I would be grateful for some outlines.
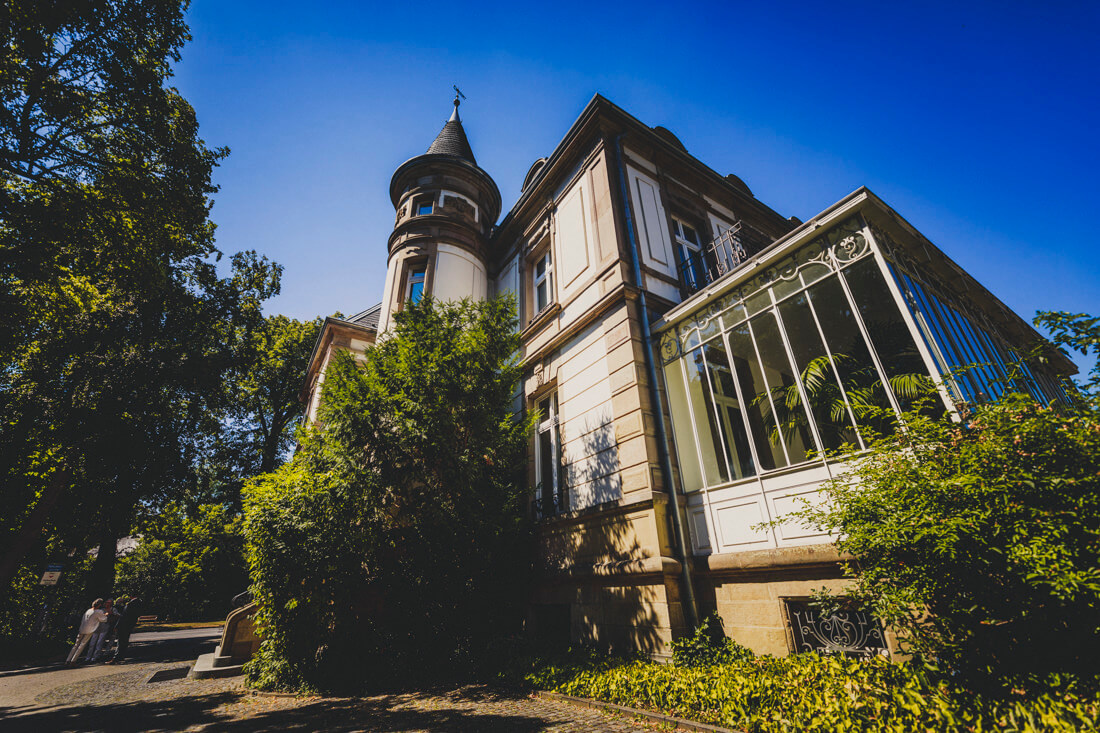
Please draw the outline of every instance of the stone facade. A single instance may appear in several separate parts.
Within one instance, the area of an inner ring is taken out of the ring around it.
[[[730,461],[714,453],[744,419],[727,410],[751,412],[749,401],[719,394],[725,408],[714,407],[716,371],[706,378],[710,391],[697,399],[699,375],[680,383],[684,356],[725,328],[737,289],[796,278],[821,264],[797,259],[816,245],[819,227],[856,226],[838,246],[869,245],[855,254],[880,267],[894,294],[872,308],[896,308],[920,352],[921,368],[937,374],[932,344],[925,343],[878,238],[920,239],[919,234],[864,188],[807,222],[783,217],[758,200],[738,176],[718,174],[693,157],[669,130],[645,125],[597,94],[551,154],[532,165],[516,203],[498,224],[501,196],[491,178],[475,161],[456,111],[427,153],[402,164],[390,182],[396,225],[388,243],[387,279],[376,330],[384,334],[391,314],[424,292],[445,299],[515,293],[519,309],[524,378],[514,407],[540,411],[539,427],[532,439],[528,474],[541,551],[538,587],[531,600],[530,631],[561,641],[592,641],[666,656],[669,641],[686,632],[699,614],[717,610],[729,635],[760,653],[783,654],[795,649],[788,609],[819,587],[842,589],[841,565],[827,537],[792,529],[776,517],[843,468],[796,452],[822,444],[826,430],[815,428],[783,446],[784,466],[768,464],[761,447],[742,445],[744,478],[729,475]],[[321,336],[305,394],[312,416],[327,354],[355,335],[336,321]],[[1013,332],[1015,344],[1028,328],[1017,316],[999,314],[996,329]],[[798,382],[794,351],[788,343],[789,385]],[[851,263],[826,252],[838,273]],[[864,339],[870,338],[865,316],[855,316]],[[726,465],[724,478],[709,475],[718,464]],[[933,253],[938,268],[947,257]]]

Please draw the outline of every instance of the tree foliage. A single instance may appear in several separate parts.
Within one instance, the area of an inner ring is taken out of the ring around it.
[[[1068,349],[1095,360],[1086,382],[1080,385],[1084,391],[1095,399],[1100,397],[1100,317],[1095,317],[1088,314],[1073,314],[1063,311],[1037,312],[1035,319],[1035,324],[1044,328],[1051,334],[1052,341],[1056,346]]]
[[[1100,568],[1100,410],[1055,410],[1017,393],[996,403],[974,406],[965,423],[908,414],[904,430],[878,440],[867,453],[852,457],[850,473],[825,485],[828,503],[800,512],[811,525],[838,534],[837,549],[858,558],[846,566],[855,583],[852,594],[883,620],[897,629],[908,648],[926,659],[937,659],[958,671],[1017,682],[1051,673],[1100,673]]]
[[[241,518],[230,513],[224,505],[206,504],[188,513],[176,504],[170,504],[154,515],[145,518],[140,524],[141,539],[136,549],[119,560],[117,593],[142,598],[144,611],[169,620],[215,620],[224,617],[231,609],[231,600],[247,586],[247,575],[243,553],[243,540],[240,530]]]
[[[248,322],[234,334],[233,365],[224,375],[225,403],[220,431],[212,435],[195,465],[195,496],[197,500],[221,502],[239,511],[241,507],[241,489],[243,482],[255,476],[273,471],[289,454],[303,411],[299,398],[312,350],[320,330],[321,319],[303,322],[281,315],[272,315],[257,323]]]
[[[108,594],[113,577],[116,539],[129,531],[137,505],[176,498],[191,481],[191,464],[204,437],[216,432],[224,395],[222,381],[234,358],[231,335],[246,323],[260,321],[260,302],[278,291],[279,268],[250,252],[234,256],[230,276],[219,275],[210,219],[211,172],[225,152],[205,147],[191,106],[166,83],[187,35],[183,2],[164,0],[83,0],[79,2],[6,2],[0,20],[6,36],[0,59],[0,305],[0,481],[6,501],[0,515],[0,586],[7,587],[23,558],[41,559],[51,533],[64,532],[63,545],[102,548],[89,579],[89,593]]]
[[[486,640],[515,624],[524,597],[523,586],[530,551],[521,477],[531,420],[519,420],[511,411],[519,374],[513,356],[519,344],[511,301],[439,303],[427,298],[395,315],[395,328],[361,360],[345,355],[328,365],[318,425],[302,432],[299,451],[290,462],[246,487],[246,535],[253,594],[261,606],[259,624],[265,641],[249,672],[254,683],[267,687],[334,687],[359,683],[373,675],[429,674],[455,670],[457,662],[474,658]]]

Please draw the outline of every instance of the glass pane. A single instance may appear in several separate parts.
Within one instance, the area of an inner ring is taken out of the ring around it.
[[[547,266],[547,262],[545,257],[539,259],[536,263],[535,268],[536,278],[541,278],[545,274]]]
[[[932,298],[924,289],[919,282],[906,276],[905,281],[909,286],[909,290],[913,294],[924,317],[924,321],[930,330],[938,351],[942,358],[937,358],[937,362],[947,361],[946,365],[941,365],[946,372],[963,365],[963,362],[954,351],[954,344],[944,331],[938,312],[932,305]],[[968,380],[964,377],[952,380],[956,388],[963,393],[963,397],[968,400],[973,399],[973,393]]]
[[[536,304],[535,302],[536,311],[539,311],[548,304],[548,293],[547,282],[544,278],[536,287]]]
[[[716,423],[715,407],[706,374],[706,368],[701,348],[690,353],[686,360],[688,394],[694,418],[694,426],[699,438],[699,444],[705,478],[707,485],[715,485],[729,480],[729,473],[726,465],[724,444]]]
[[[697,248],[700,246],[699,236],[693,227],[686,225],[683,225],[684,239],[685,239]]]
[[[818,320],[833,358],[833,365],[842,385],[858,425],[865,430],[869,428],[880,433],[891,433],[896,425],[896,417],[866,343],[859,329],[849,302],[836,278],[831,277],[812,286],[807,290],[808,300]]]
[[[853,423],[833,364],[823,344],[808,303],[807,295],[803,293],[782,303],[779,307],[779,312],[803,387],[811,414],[815,422],[825,450],[834,450],[846,443],[859,446]]]
[[[539,432],[539,472],[538,479],[541,499],[548,500],[555,494],[555,488],[553,484],[553,454],[552,433],[550,429]]]
[[[931,380],[917,348],[874,259],[867,258],[846,269],[843,273],[894,394],[903,410],[913,409],[915,400],[926,394],[931,385]],[[938,399],[934,398],[933,409],[942,408]]]
[[[769,426],[772,432],[780,431],[787,448],[789,460],[793,464],[807,460],[807,451],[816,450],[809,427],[807,414],[802,403],[791,365],[781,339],[779,329],[773,313],[767,311],[749,322],[755,337],[764,375],[770,392],[773,414]]]
[[[764,416],[772,414],[768,400],[767,385],[763,377],[748,325],[744,323],[730,331],[728,335],[729,354],[738,385],[747,404],[745,411],[753,441],[756,448],[761,470],[780,468],[787,465],[786,456],[775,432],[769,429]]]
[[[741,409],[734,384],[732,372],[724,346],[719,341],[704,347],[704,354],[708,368],[726,453],[734,479],[755,475],[756,471],[748,441]]]
[[[413,303],[418,303],[423,296],[424,284],[423,280],[421,280],[410,283],[409,294],[409,300]]]
[[[678,458],[677,464],[683,489],[688,492],[703,489],[703,481],[698,458],[692,420],[688,405],[688,399],[681,366],[683,360],[676,359],[665,366],[664,373],[673,430]]]
[[[421,204],[418,209],[418,215],[426,215],[431,214],[433,210],[433,206],[430,202],[426,204]]]

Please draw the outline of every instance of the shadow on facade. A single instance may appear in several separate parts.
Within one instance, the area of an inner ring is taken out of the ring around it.
[[[651,508],[616,511],[610,505],[622,496],[619,455],[612,424],[604,423],[587,432],[576,449],[563,451],[562,466],[568,466],[560,512],[542,521],[538,528],[539,553],[537,558],[540,581],[529,620],[533,635],[556,646],[581,643],[623,651],[638,650],[648,654],[663,654],[669,633],[669,613],[675,599],[668,598]]]

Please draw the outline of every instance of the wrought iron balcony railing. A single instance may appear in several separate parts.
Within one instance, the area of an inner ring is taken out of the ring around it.
[[[568,495],[564,491],[560,493],[545,495],[536,498],[531,502],[532,514],[537,522],[538,521],[562,514],[570,510]]]
[[[690,256],[683,257],[679,267],[680,279],[688,294],[694,293],[733,270],[749,258],[769,245],[772,240],[758,229],[739,221],[697,252],[689,252]]]

